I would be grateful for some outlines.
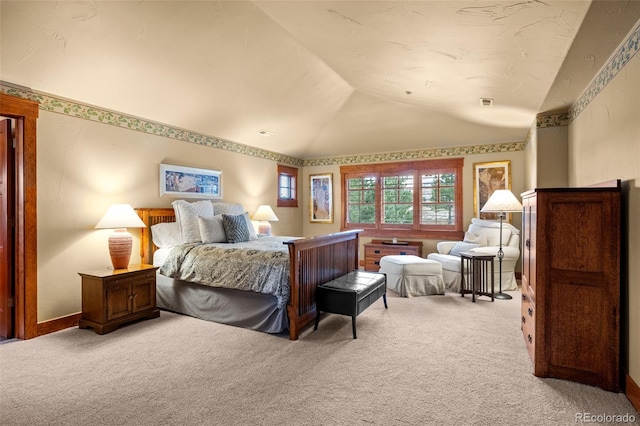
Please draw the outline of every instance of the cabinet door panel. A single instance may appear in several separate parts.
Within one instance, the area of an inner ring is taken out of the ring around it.
[[[131,293],[130,289],[131,287],[131,283],[123,282],[125,283],[116,283],[108,285],[106,293],[107,303],[106,302],[107,310],[107,321],[119,318],[128,315],[131,311],[130,307],[131,305],[131,298],[130,300]]]
[[[134,281],[133,290],[133,301],[132,312],[137,312],[155,307],[155,289],[152,282],[144,279]]]

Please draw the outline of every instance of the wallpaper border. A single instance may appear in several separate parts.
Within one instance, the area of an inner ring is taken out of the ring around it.
[[[131,130],[233,152],[300,167],[307,166],[357,164],[409,160],[479,154],[521,151],[526,146],[526,142],[516,142],[482,145],[395,152],[337,157],[331,157],[305,160],[217,138],[161,123],[110,110],[38,91],[0,80],[0,91],[9,95],[38,102],[41,110],[56,113]]]
[[[510,142],[484,145],[443,148],[410,151],[363,155],[324,158],[316,159],[306,159],[303,163],[304,166],[317,166],[336,165],[359,164],[422,159],[481,154],[522,151],[525,147],[525,142]]]
[[[536,117],[536,128],[543,128],[563,126],[567,126],[571,123],[570,117],[568,111],[563,113],[549,114],[541,114]]]
[[[631,32],[628,38],[623,41],[617,51],[612,56],[608,63],[603,67],[588,87],[581,95],[578,99],[569,109],[569,117],[570,121],[575,120],[579,115],[591,102],[614,78],[640,50],[640,22]]]
[[[41,110],[52,112],[131,130],[219,149],[282,163],[298,166],[302,166],[302,160],[290,156],[213,137],[166,124],[160,123],[126,114],[113,111],[34,90],[0,80],[0,91],[9,95],[38,102]]]

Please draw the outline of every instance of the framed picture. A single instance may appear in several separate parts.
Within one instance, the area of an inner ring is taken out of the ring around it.
[[[498,220],[498,213],[485,213],[479,212],[496,189],[511,189],[511,177],[510,160],[493,162],[477,163],[473,163],[473,179],[474,201],[474,217],[490,220]],[[511,214],[507,213],[507,221],[510,222],[511,218]]]
[[[332,173],[324,174],[310,175],[310,222],[315,223],[333,223],[333,207],[332,184]]]
[[[170,196],[190,198],[199,198],[222,199],[222,191],[221,172],[212,170],[179,166],[164,164],[160,164],[160,196]]]

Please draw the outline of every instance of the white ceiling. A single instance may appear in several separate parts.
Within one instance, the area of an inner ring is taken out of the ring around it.
[[[538,112],[567,109],[640,16],[640,1],[543,1],[220,1],[42,2],[1,0],[2,33],[1,80],[232,141],[304,159],[348,155],[523,141]],[[480,98],[494,99],[493,108],[481,107]],[[262,128],[275,134],[267,139],[258,133]]]

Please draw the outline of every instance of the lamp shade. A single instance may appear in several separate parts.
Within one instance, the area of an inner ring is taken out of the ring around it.
[[[260,205],[254,214],[251,220],[260,221],[277,221],[279,220],[272,209],[269,205]]]
[[[493,193],[480,211],[483,212],[521,212],[523,207],[522,205],[510,190],[505,189],[501,189],[493,192]]]
[[[269,221],[278,221],[277,217],[269,205],[260,205],[254,214],[251,220],[260,221],[258,228],[258,234],[267,236],[271,236],[271,226]]]
[[[97,229],[106,229],[110,228],[116,230],[109,237],[109,252],[114,269],[123,269],[128,267],[131,254],[132,244],[132,236],[125,228],[138,228],[147,227],[144,223],[138,216],[130,205],[126,204],[115,204],[110,207],[102,218],[95,227]]]
[[[138,228],[147,227],[129,204],[113,204],[107,211],[95,227],[97,229],[106,229],[110,228],[114,229],[123,228]]]

